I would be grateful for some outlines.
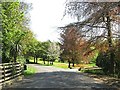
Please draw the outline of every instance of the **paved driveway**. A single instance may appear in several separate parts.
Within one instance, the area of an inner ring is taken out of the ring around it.
[[[101,89],[108,90],[118,90],[116,89],[104,84],[103,81],[96,78],[92,78],[87,75],[88,74],[77,72],[77,70],[75,69],[63,69],[50,66],[42,66],[35,64],[31,64],[28,66],[35,67],[37,69],[37,73],[35,75],[22,79],[24,80],[9,87],[20,88],[74,88],[92,90],[99,90],[97,89],[103,90]],[[105,88],[107,89],[104,89]]]

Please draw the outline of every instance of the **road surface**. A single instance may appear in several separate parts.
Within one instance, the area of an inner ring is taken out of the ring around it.
[[[78,72],[76,69],[64,69],[58,68],[51,66],[42,66],[35,64],[30,64],[28,65],[37,69],[37,70],[36,74],[25,78],[20,82],[14,84],[9,87],[12,88],[73,88],[92,90],[103,90],[101,89],[108,90],[119,90],[117,89],[116,89],[103,83],[103,81],[99,79],[95,78],[92,78],[87,75],[88,74]]]

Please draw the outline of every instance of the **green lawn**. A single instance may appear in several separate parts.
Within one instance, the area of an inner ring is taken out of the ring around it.
[[[53,66],[66,69],[68,68],[68,64],[66,63],[64,63],[54,62]]]
[[[38,64],[46,66],[53,66],[66,69],[68,68],[68,63],[62,63],[55,61],[53,64],[53,65],[48,64],[47,60],[44,65],[43,61],[38,59]],[[82,67],[80,68],[89,67],[97,66],[93,63],[91,64],[77,64],[76,66],[76,63],[74,68],[77,68]],[[30,60],[30,62],[34,62],[34,60]]]
[[[66,63],[62,63],[55,61],[53,64],[53,65],[48,64],[47,60],[45,63],[47,64],[42,63],[44,62],[40,60],[38,60],[38,64],[46,66],[53,66],[66,69],[68,68],[68,64]],[[34,62],[34,60],[30,60],[30,62]]]
[[[32,75],[36,73],[36,69],[32,67],[28,66],[27,65],[27,70],[24,71],[24,76],[27,76]]]
[[[93,67],[97,65],[94,63],[90,63],[92,64],[89,64],[87,65]]]

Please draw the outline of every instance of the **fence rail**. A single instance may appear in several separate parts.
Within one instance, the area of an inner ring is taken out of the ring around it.
[[[5,84],[6,82],[14,79],[17,78],[17,77],[22,75],[24,70],[23,69],[23,65],[22,65],[19,63],[3,63],[1,64],[0,65],[0,82],[1,84]]]

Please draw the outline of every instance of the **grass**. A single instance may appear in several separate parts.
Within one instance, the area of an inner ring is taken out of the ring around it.
[[[54,62],[53,66],[66,69],[68,68],[68,64],[66,63],[64,63]]]
[[[92,64],[89,64],[87,65],[93,67],[97,65],[94,63],[90,63]]]
[[[55,66],[55,67],[67,69],[68,68],[68,64],[66,63],[62,63],[55,61],[53,64],[53,65],[48,64],[47,60],[45,63],[47,64],[42,63],[44,62],[40,60],[38,60],[38,64],[45,66]],[[30,62],[34,62],[34,60],[30,60]]]
[[[32,67],[28,66],[27,68],[28,69],[24,71],[24,76],[28,76],[32,75],[36,73],[36,69]]]
[[[76,64],[75,67],[77,68],[81,67],[82,68],[90,68],[96,66],[94,63],[92,64]]]
[[[102,69],[90,69],[86,70],[82,70],[81,72],[93,74],[101,75],[105,75],[105,74]]]
[[[55,61],[53,64],[53,65],[48,64],[47,60],[45,63],[47,64],[42,63],[44,62],[40,60],[38,60],[38,64],[45,66],[54,66],[55,67],[67,69],[68,67],[68,63],[62,63]],[[87,68],[91,67],[96,66],[93,62],[92,64],[75,64],[75,67],[73,68],[79,68],[79,67],[83,68]],[[34,62],[34,60],[30,60],[30,62]]]

